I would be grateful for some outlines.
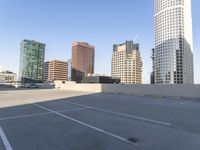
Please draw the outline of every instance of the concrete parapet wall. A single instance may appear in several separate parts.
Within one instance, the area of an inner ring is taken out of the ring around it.
[[[116,84],[77,84],[74,82],[67,82],[63,83],[59,81],[57,82],[55,82],[55,88],[60,89],[74,91],[97,92],[112,93],[127,94],[132,95],[130,94],[137,95],[145,95],[164,96],[183,97],[199,97],[200,99],[200,85],[191,85],[187,84],[183,85],[136,85]]]
[[[164,96],[187,97],[199,97],[200,99],[200,85],[121,85],[123,84],[115,85],[104,85],[103,83],[102,88],[103,90],[101,91],[108,93],[115,93],[130,94],[145,95]]]
[[[55,83],[55,87],[56,89],[60,89],[72,91],[77,91],[88,92],[92,92],[97,93],[102,92],[102,85],[100,84],[77,84],[74,82],[68,82],[66,81],[65,83],[59,82],[61,81],[56,81]]]

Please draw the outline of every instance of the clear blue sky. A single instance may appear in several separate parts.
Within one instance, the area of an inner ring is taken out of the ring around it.
[[[95,56],[95,73],[106,74],[110,75],[111,69],[111,63],[112,47],[114,43],[121,43],[127,40],[133,40],[138,37],[136,41],[140,43],[140,49],[143,60],[143,83],[149,83],[149,78],[151,70],[151,49],[154,45],[153,10],[153,0],[0,0],[0,68],[8,69],[18,73],[19,59],[20,50],[19,43],[24,39],[31,39],[46,43],[46,60],[55,59],[68,60],[71,56],[71,45],[73,41],[84,41],[96,47]],[[194,54],[195,76],[195,83],[200,83],[200,16],[199,18],[200,10],[199,8],[200,4],[200,0],[192,0],[193,6],[193,22]]]

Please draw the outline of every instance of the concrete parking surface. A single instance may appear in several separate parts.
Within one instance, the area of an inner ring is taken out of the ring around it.
[[[162,97],[129,95],[124,95],[110,94],[73,92],[57,90],[25,90],[21,91],[4,91],[0,92],[0,150],[123,150],[200,150],[200,100],[193,98],[167,97]]]

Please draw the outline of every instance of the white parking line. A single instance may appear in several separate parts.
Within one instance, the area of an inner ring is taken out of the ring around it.
[[[0,118],[0,121],[7,120],[16,119],[21,118],[25,118],[30,117],[39,116],[43,115],[52,114],[51,112],[47,112],[43,113],[38,113],[27,115],[22,115],[10,117]]]
[[[7,150],[13,150],[4,132],[2,128],[1,127],[0,125],[0,136],[6,149]]]
[[[75,109],[64,110],[56,111],[60,113],[66,112],[69,112],[81,110],[88,109],[86,108],[73,108]]]
[[[52,112],[47,111],[49,112],[39,113],[32,114],[26,115],[22,115],[10,117],[0,118],[0,121],[8,120],[15,119],[24,118],[38,116],[52,114]],[[74,111],[86,109],[88,108],[75,108],[73,109],[66,110],[56,111],[60,113],[61,113]]]
[[[136,146],[138,144],[133,143],[122,137],[117,135],[104,130],[96,127],[92,125],[86,123],[73,118],[68,116],[52,110],[45,107],[41,106],[37,104],[33,104],[33,105],[48,111],[58,115],[59,116],[63,117],[64,118],[75,122],[82,125],[97,131],[103,133],[112,137],[126,143],[131,144]]]
[[[186,100],[180,103],[181,105],[194,102],[195,101],[197,100]]]
[[[65,100],[65,103],[74,105],[87,108],[92,109],[94,110],[103,112],[112,114],[117,115],[124,117],[135,119],[141,120],[144,121],[158,124],[166,126],[171,126],[171,123],[169,123],[161,121],[154,120],[150,119],[137,116],[126,114],[112,111],[104,109],[99,108],[86,105],[79,104],[71,102],[66,102]]]

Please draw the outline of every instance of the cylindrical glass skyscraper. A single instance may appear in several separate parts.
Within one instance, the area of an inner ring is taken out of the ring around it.
[[[160,84],[194,84],[193,66],[193,55],[192,48],[193,50],[192,29],[191,4],[191,0],[155,0],[154,2],[155,8],[155,12],[154,16],[155,22],[155,52],[154,56],[155,56],[154,62],[155,68],[155,83]]]

